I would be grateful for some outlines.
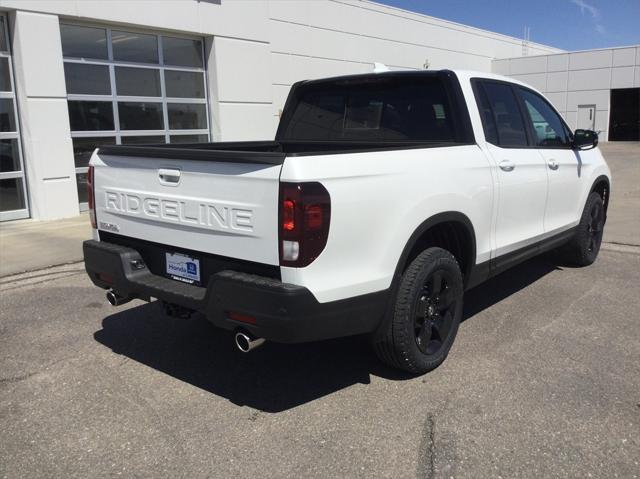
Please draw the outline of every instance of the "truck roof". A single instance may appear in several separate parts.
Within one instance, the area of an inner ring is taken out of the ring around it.
[[[401,70],[381,72],[375,72],[346,75],[306,80],[300,82],[306,84],[313,84],[327,82],[344,82],[355,81],[370,78],[381,78],[388,77],[395,78],[430,76],[447,76],[453,74],[460,80],[467,81],[472,78],[483,78],[504,81],[525,86],[536,91],[532,86],[513,78],[502,75],[491,73],[470,70],[456,69],[442,69],[438,70]]]

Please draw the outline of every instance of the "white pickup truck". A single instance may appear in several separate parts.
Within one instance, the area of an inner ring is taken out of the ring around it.
[[[582,266],[592,263],[599,252],[610,194],[610,172],[597,146],[597,133],[584,130],[570,131],[562,117],[540,93],[519,81],[485,73],[444,71],[374,73],[298,82],[292,88],[274,141],[142,146],[108,146],[97,149],[90,162],[89,193],[94,239],[84,242],[85,267],[93,283],[106,290],[109,301],[116,306],[134,298],[163,300],[168,312],[179,316],[201,311],[215,326],[236,332],[237,347],[246,352],[266,340],[285,343],[304,342],[367,333],[379,357],[389,365],[419,374],[437,367],[448,355],[462,317],[463,292],[525,259],[558,247],[566,260]]]

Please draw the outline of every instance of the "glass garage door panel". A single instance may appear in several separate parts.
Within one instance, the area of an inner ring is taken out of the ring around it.
[[[14,107],[15,100],[12,98],[2,98],[0,101],[0,132],[4,133],[9,132],[16,132],[17,128]]]
[[[20,158],[19,142],[17,138],[10,138],[6,139],[0,139],[0,173],[18,172],[22,170]]]
[[[24,193],[23,178],[9,178],[7,179],[0,179],[0,211],[4,212],[22,210],[26,208],[26,203]]]
[[[24,171],[16,102],[12,68],[12,64],[6,18],[0,14],[0,221],[25,218],[29,216],[25,176]]]
[[[135,31],[70,24],[61,24],[61,31],[68,104],[79,200],[81,209],[86,209],[86,176],[90,157],[96,146],[102,144],[121,144],[125,145],[206,142],[210,140],[205,67],[202,39],[182,38]]]

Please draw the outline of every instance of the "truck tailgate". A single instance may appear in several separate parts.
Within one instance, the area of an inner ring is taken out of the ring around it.
[[[181,248],[273,265],[278,265],[278,208],[279,178],[284,156],[273,155],[265,160],[258,154],[252,163],[252,152],[234,152],[227,158],[217,152],[199,152],[193,155],[184,155],[184,150],[174,149],[162,151],[162,157],[151,154],[135,155],[135,148],[124,149],[111,148],[98,150],[93,156],[95,204],[98,229],[130,237],[167,245],[167,252],[171,254],[171,247]],[[207,161],[207,153],[213,159]]]

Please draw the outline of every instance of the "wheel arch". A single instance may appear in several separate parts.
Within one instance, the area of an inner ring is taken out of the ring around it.
[[[436,214],[423,221],[412,233],[404,247],[397,264],[395,277],[400,277],[415,256],[429,246],[438,246],[448,250],[455,256],[461,268],[465,286],[470,276],[476,261],[476,237],[472,222],[465,214],[457,211],[449,211]]]
[[[609,178],[605,175],[601,175],[595,179],[589,192],[589,194],[595,192],[599,193],[603,200],[605,212],[605,218],[607,212],[610,196],[610,182]]]

